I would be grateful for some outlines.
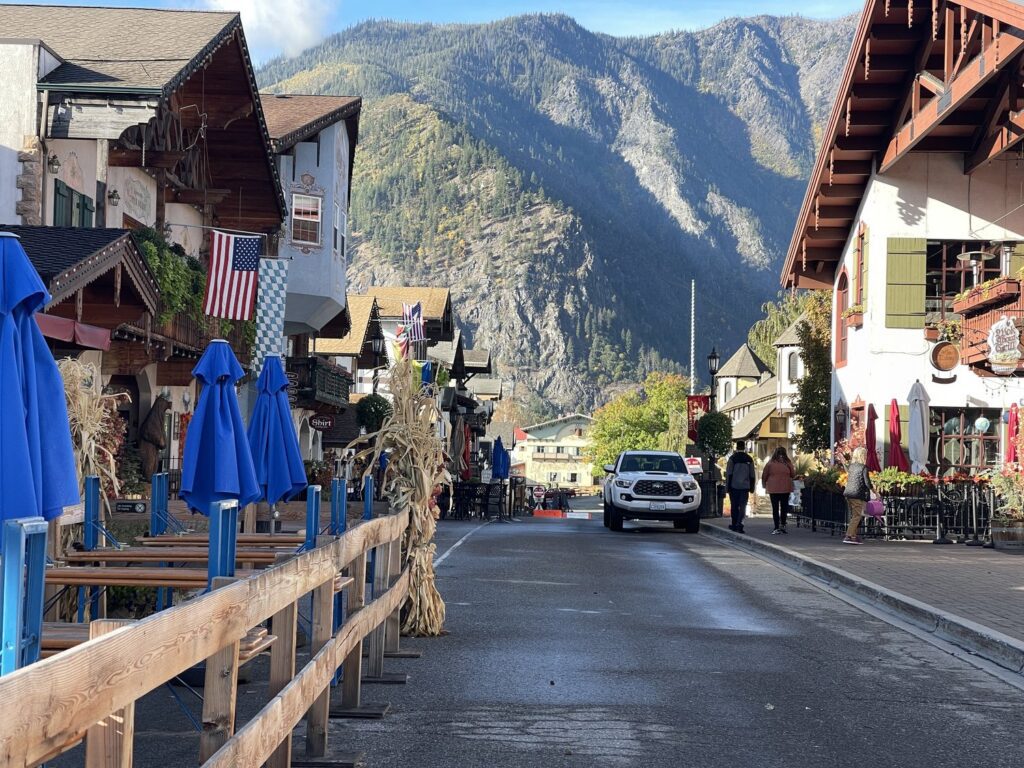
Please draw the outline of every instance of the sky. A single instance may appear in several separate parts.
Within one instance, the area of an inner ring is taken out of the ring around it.
[[[437,22],[484,22],[524,13],[559,12],[573,16],[584,28],[617,36],[648,35],[675,29],[699,29],[733,16],[798,14],[815,18],[833,18],[860,10],[863,0],[654,0],[98,0],[64,0],[70,4],[175,8],[200,8],[241,11],[247,39],[255,61],[262,62],[278,54],[293,55],[314,44],[324,37],[368,18]],[[27,0],[31,2],[58,2],[62,0]]]

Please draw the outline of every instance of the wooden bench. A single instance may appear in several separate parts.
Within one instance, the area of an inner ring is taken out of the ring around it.
[[[107,567],[85,566],[69,566],[46,569],[45,579],[47,584],[70,586],[134,586],[171,587],[183,589],[200,589],[207,587],[208,573],[206,569],[194,568],[160,567],[135,567],[121,566]],[[236,571],[236,578],[243,579],[251,576],[256,572],[247,570]]]
[[[115,563],[144,563],[177,562],[204,563],[209,560],[209,548],[197,546],[168,547],[160,546],[150,547],[130,547],[119,549],[106,548],[89,551],[68,551],[63,558],[67,563],[92,563],[96,562]],[[246,548],[237,550],[236,561],[263,565],[273,564],[278,555],[294,555],[294,549],[281,550],[268,548]]]
[[[41,657],[45,658],[83,643],[89,639],[90,630],[89,623],[44,622],[41,643]],[[276,640],[276,636],[268,634],[266,627],[259,626],[250,630],[248,634],[239,641],[238,663],[242,666],[271,647]]]

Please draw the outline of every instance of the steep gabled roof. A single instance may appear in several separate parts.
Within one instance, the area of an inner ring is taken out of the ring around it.
[[[554,419],[521,428],[523,432],[528,433],[535,430],[551,426],[555,424],[567,421],[582,420],[589,422],[593,422],[593,418],[582,414],[575,413],[570,414]]]
[[[275,153],[284,152],[296,144],[315,135],[331,124],[360,114],[362,100],[357,97],[260,93],[269,133]]]
[[[241,28],[239,15],[233,12],[42,5],[0,5],[0,29],[4,37],[40,39],[64,62],[42,79],[46,85],[109,91],[168,94],[202,65],[204,59],[225,40]]]
[[[360,356],[367,339],[374,338],[370,335],[372,324],[378,320],[377,306],[374,296],[347,294],[347,305],[351,320],[350,332],[341,338],[320,338],[316,339],[314,351],[318,354],[342,356]]]
[[[802,314],[774,341],[774,346],[778,347],[789,346],[797,346],[800,342],[796,329],[799,324],[806,320],[806,314]]]
[[[423,312],[425,320],[441,320],[450,308],[450,292],[449,288],[397,286],[374,286],[371,290],[376,297],[382,318],[401,318],[403,313],[403,304],[413,304],[418,301],[422,303]]]
[[[727,377],[752,378],[759,378],[761,374],[771,370],[755,353],[748,344],[743,344],[718,371],[716,378]]]
[[[745,406],[769,400],[774,404],[777,393],[777,377],[767,377],[756,385],[749,386],[739,391],[736,395],[721,406],[720,410],[725,413],[729,413]]]
[[[831,289],[836,267],[855,224],[862,199],[873,173],[884,175],[910,152],[956,153],[964,156],[964,173],[969,175],[1024,140],[1021,87],[1024,46],[1024,6],[1013,0],[944,0],[941,4],[903,0],[866,0],[851,46],[789,246],[781,276],[783,286]]]

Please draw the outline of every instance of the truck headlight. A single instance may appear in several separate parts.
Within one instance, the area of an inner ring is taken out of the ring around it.
[[[691,480],[689,480],[682,483],[684,489],[688,491],[696,491],[698,488],[698,484]]]
[[[625,489],[631,487],[634,481],[628,480],[616,479],[614,482],[617,487]]]

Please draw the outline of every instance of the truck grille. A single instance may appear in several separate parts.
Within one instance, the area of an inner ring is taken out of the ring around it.
[[[652,497],[676,497],[682,494],[682,489],[678,483],[674,481],[663,481],[641,480],[636,483],[633,488],[633,495],[637,496]]]

